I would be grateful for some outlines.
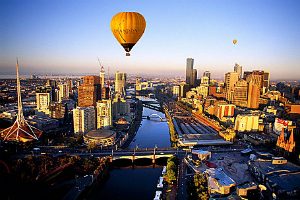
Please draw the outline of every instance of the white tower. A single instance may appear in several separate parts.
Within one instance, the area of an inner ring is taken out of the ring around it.
[[[19,68],[18,59],[16,64],[17,80],[17,94],[18,102],[17,100],[18,106],[18,112],[16,120],[12,126],[8,128],[3,130],[1,133],[1,137],[6,141],[15,141],[28,142],[34,140],[38,140],[42,133],[42,131],[28,124],[24,117],[23,112],[21,96],[21,92],[19,74]]]

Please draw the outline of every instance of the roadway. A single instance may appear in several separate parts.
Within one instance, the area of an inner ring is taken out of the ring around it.
[[[186,165],[184,161],[185,154],[181,155],[182,154],[178,155],[179,161],[178,169],[177,182],[177,199],[180,200],[184,200],[188,199],[187,196],[187,184],[186,169]]]
[[[58,148],[43,146],[45,147],[40,147],[40,153],[38,154],[46,154],[56,156],[68,154],[69,155],[86,156],[90,156],[92,155],[101,157],[112,155],[112,154],[118,156],[131,155],[135,154],[136,155],[152,155],[154,151],[154,148],[148,148],[126,149],[120,149],[116,150],[108,149],[95,149],[91,151],[89,151],[85,148],[78,149],[72,148]],[[218,152],[236,152],[244,150],[248,146],[244,144],[236,144],[228,146],[221,147],[223,146],[215,147],[206,146],[194,148],[195,149],[207,150],[213,152],[211,153]],[[173,148],[155,148],[156,154],[185,154],[187,151],[179,148],[177,149]],[[23,155],[31,155],[34,153],[31,151],[29,152],[24,152]],[[258,149],[260,148],[255,148]]]

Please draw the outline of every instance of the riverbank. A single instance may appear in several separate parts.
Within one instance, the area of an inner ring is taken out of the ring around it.
[[[178,139],[178,135],[176,131],[175,130],[173,122],[172,117],[169,112],[168,107],[165,103],[163,106],[163,109],[169,126],[170,140],[172,143],[172,147],[177,147],[178,145],[177,146]]]
[[[128,137],[126,141],[122,144],[121,148],[124,149],[128,148],[130,144],[134,138],[140,126],[142,120],[143,106],[141,101],[139,99],[137,102],[136,108],[135,117],[132,121],[130,125],[130,127],[128,131]]]

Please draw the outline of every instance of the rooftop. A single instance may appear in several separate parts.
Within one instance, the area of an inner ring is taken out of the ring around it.
[[[300,188],[300,171],[298,172],[285,174],[281,174],[277,176],[276,175],[268,177],[269,181],[270,182],[277,186],[279,190],[291,191],[295,190],[299,190]]]
[[[300,167],[292,163],[288,162],[285,164],[272,164],[272,160],[256,159],[258,160],[252,161],[251,160],[251,164],[257,167],[262,173],[266,175],[279,174],[283,174],[295,172],[300,172]]]
[[[213,178],[218,181],[219,184],[224,186],[228,186],[235,185],[235,181],[226,174],[225,173],[221,168],[216,168],[218,169],[212,168],[208,168],[210,169],[206,169],[205,172],[212,178]]]
[[[92,138],[104,138],[115,137],[116,133],[114,131],[107,129],[96,129],[98,130],[93,130],[89,132],[85,135],[85,137]]]

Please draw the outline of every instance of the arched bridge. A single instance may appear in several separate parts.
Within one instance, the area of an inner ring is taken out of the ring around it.
[[[143,116],[143,119],[147,119],[150,120],[154,118],[159,118],[161,122],[162,121],[166,121],[165,118],[163,118],[159,115],[155,113],[152,114],[147,116]]]
[[[133,155],[115,156],[114,157],[113,155],[112,160],[127,159],[131,160],[133,162],[138,159],[151,159],[153,164],[154,162],[155,164],[155,160],[159,158],[168,158],[174,155],[172,154],[164,154],[160,155],[162,154],[155,155],[157,154],[141,155],[137,155],[133,154]]]

